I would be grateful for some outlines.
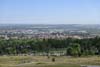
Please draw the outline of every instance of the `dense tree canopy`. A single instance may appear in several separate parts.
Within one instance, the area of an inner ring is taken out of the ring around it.
[[[29,40],[23,39],[12,39],[6,40],[0,39],[0,55],[4,55],[7,54],[5,55],[14,54],[25,54],[37,52],[48,52],[53,49],[56,49],[54,50],[59,49],[66,48],[66,55],[76,56],[87,55],[100,55],[100,38],[98,37],[94,37],[96,38],[84,39],[75,39],[71,38],[63,39],[27,39]]]

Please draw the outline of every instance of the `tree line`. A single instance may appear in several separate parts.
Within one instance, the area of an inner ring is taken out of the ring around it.
[[[49,51],[51,51],[53,49],[61,49],[66,48],[66,55],[73,56],[80,56],[85,55],[83,56],[92,55],[100,55],[100,38],[98,37],[94,37],[96,38],[78,39],[69,38],[63,39],[10,39],[8,40],[0,39],[0,55],[7,55],[14,54],[12,55],[19,54],[25,54],[39,52],[45,52],[49,53]]]

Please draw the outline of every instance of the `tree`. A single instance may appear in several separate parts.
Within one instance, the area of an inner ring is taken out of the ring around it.
[[[81,53],[81,49],[79,44],[77,43],[71,43],[67,50],[67,53],[72,56],[79,56]]]

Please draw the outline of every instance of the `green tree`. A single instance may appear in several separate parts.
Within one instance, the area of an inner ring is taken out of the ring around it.
[[[81,49],[79,44],[77,43],[71,43],[67,50],[67,53],[72,56],[79,56],[81,53]]]

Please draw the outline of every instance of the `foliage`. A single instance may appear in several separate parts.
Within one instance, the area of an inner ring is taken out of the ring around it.
[[[75,39],[71,38],[63,39],[27,39],[29,40],[25,39],[12,39],[6,40],[0,39],[0,55],[6,55],[4,54],[8,55],[13,54],[13,55],[20,54],[26,54],[40,52],[44,52],[48,53],[52,50],[61,49],[66,48],[66,55],[76,56],[87,55],[100,55],[100,38],[98,37],[94,37],[96,38],[84,39]]]

